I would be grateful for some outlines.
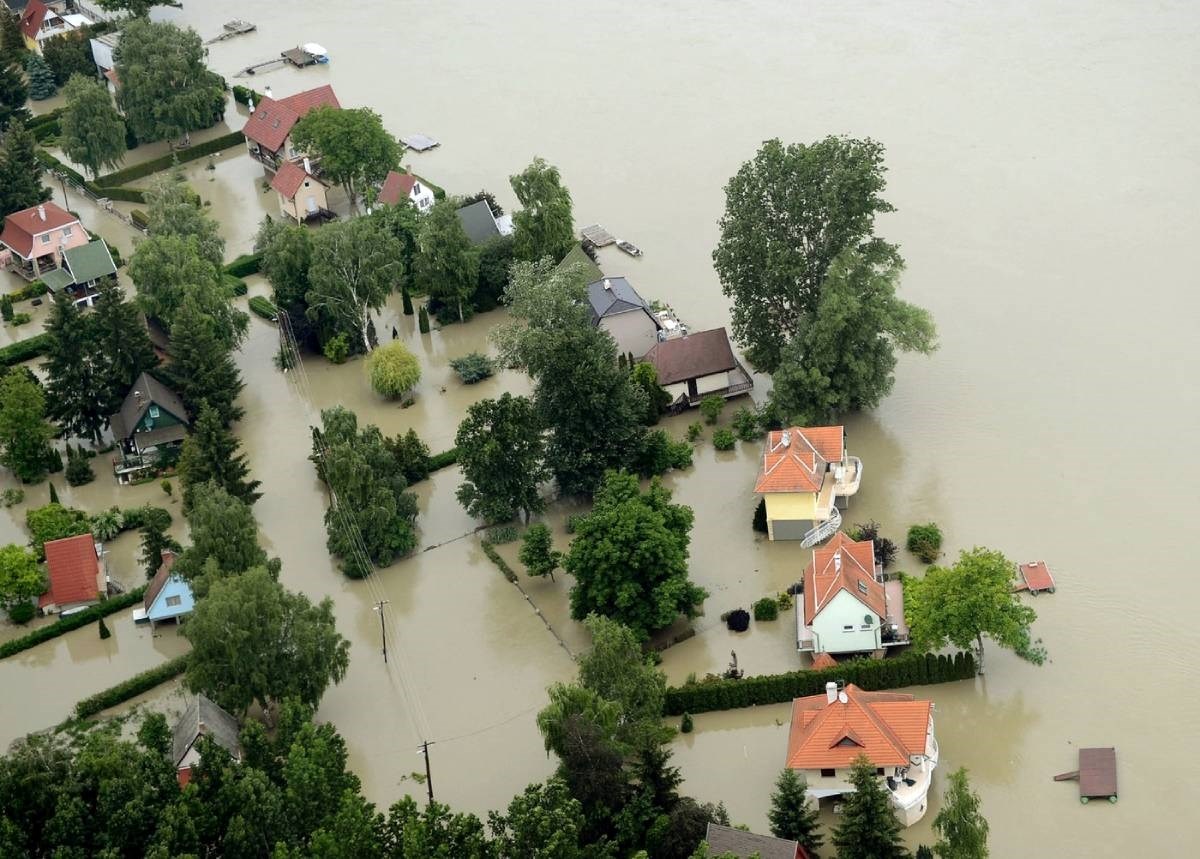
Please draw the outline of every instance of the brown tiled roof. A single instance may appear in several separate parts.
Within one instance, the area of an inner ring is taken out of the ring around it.
[[[410,196],[412,190],[417,180],[415,175],[410,173],[400,173],[396,171],[389,171],[379,193],[379,202],[389,205],[396,205]]]
[[[645,356],[645,360],[653,365],[657,372],[659,385],[667,385],[735,369],[737,365],[725,328],[721,327],[656,343]]]
[[[763,463],[755,488],[755,493],[819,492],[829,463],[841,461],[844,456],[844,426],[832,426],[805,428],[793,427],[768,433],[763,458]]]
[[[44,547],[50,583],[49,590],[39,598],[39,608],[52,604],[60,607],[78,603],[99,601],[99,566],[92,534],[81,535],[45,542]]]
[[[20,24],[23,35],[31,39],[35,39],[50,9],[40,0],[29,0],[20,18]],[[8,8],[1,10],[4,14],[8,14]]]
[[[837,660],[831,655],[825,652],[817,653],[813,658],[810,670],[817,671],[832,668],[836,668],[838,664]]]
[[[12,213],[5,218],[3,233],[0,233],[0,242],[25,259],[29,259],[32,253],[35,235],[77,223],[76,217],[53,202],[49,202]],[[44,210],[46,219],[42,219],[39,209]]]
[[[813,551],[813,560],[804,572],[804,616],[806,624],[811,624],[817,615],[842,589],[848,592],[881,618],[886,616],[885,587],[874,578],[874,541],[853,542],[842,532],[838,532],[828,544]]]
[[[293,161],[287,161],[282,164],[272,180],[271,187],[289,200],[293,200],[306,179],[310,178],[324,185],[316,176],[305,171],[304,167]]]
[[[299,119],[317,106],[328,106],[340,109],[340,104],[331,86],[325,85],[278,100],[265,96],[242,128],[245,136],[271,152],[278,151]]]
[[[162,561],[154,577],[148,585],[144,595],[143,605],[146,611],[150,610],[162,589],[170,577],[176,557],[174,552],[167,550],[161,553]]]
[[[912,695],[889,692],[865,692],[852,684],[845,687],[846,703],[838,699],[829,703],[826,694],[797,698],[793,702],[786,766],[796,769],[847,768],[862,753],[877,767],[909,765],[911,756],[924,754],[931,709],[931,702],[915,700]]]
[[[721,856],[731,853],[740,859],[749,859],[756,856],[760,859],[798,859],[798,842],[765,835],[761,835],[709,822],[704,840],[709,844],[709,856]]]

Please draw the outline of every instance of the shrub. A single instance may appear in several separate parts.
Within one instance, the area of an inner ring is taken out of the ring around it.
[[[752,521],[752,527],[754,531],[766,534],[768,531],[768,527],[766,511],[765,499],[760,499],[754,513]]]
[[[349,343],[348,336],[344,333],[340,333],[326,341],[323,348],[323,353],[328,360],[335,364],[341,364],[345,362],[349,355]]]
[[[133,530],[141,528],[149,523],[163,530],[169,528],[172,522],[172,517],[168,509],[147,505],[139,507],[127,508],[121,511],[122,517],[122,530]]]
[[[741,407],[733,414],[732,423],[733,430],[739,440],[750,442],[761,437],[762,431],[756,414],[746,407]]]
[[[101,640],[107,639],[111,637],[111,633],[102,616],[99,620],[98,623],[99,636]]]
[[[906,544],[909,551],[916,555],[923,563],[930,564],[934,562],[940,554],[943,537],[941,530],[936,523],[928,523],[923,525],[913,525],[908,531]]]
[[[0,297],[0,318],[7,322],[12,320],[14,316],[13,303],[11,296],[6,294]]]
[[[91,532],[94,538],[102,542],[106,542],[115,538],[125,529],[125,518],[120,509],[114,506],[91,517]]]
[[[7,508],[23,502],[25,498],[24,490],[19,488],[7,488],[0,495],[0,506]]]
[[[422,305],[418,313],[418,326],[420,333],[425,334],[430,333],[430,327],[428,311],[424,305]]]
[[[410,294],[406,286],[402,288],[402,308],[403,314],[409,316],[413,315],[414,311]]]
[[[248,291],[248,284],[243,280],[226,272],[222,272],[221,279],[223,284],[233,296],[245,296]]]
[[[694,442],[701,438],[703,434],[703,425],[699,422],[693,422],[688,426],[687,433],[687,440],[690,442]]]
[[[65,507],[58,503],[52,502],[41,507],[26,511],[26,525],[31,534],[31,544],[40,560],[44,560],[44,542],[88,533],[91,533],[91,523],[87,513],[81,510]]]
[[[76,719],[87,719],[106,709],[113,707],[141,694],[183,673],[187,667],[189,654],[185,654],[161,665],[143,672],[125,681],[78,702],[74,709]]]
[[[720,451],[728,451],[734,448],[736,441],[734,434],[729,429],[723,428],[715,431],[712,440],[714,448]]]
[[[791,595],[787,591],[779,593],[776,597],[776,602],[778,610],[781,612],[789,610],[793,607],[794,602]]]
[[[261,256],[257,254],[244,254],[239,256],[225,266],[224,272],[238,278],[242,278],[260,272]]]
[[[743,609],[739,608],[729,613],[726,619],[726,623],[729,630],[736,632],[744,632],[749,628],[750,620],[750,614]]]
[[[250,310],[261,318],[274,322],[278,316],[278,309],[271,301],[262,296],[254,296],[249,299],[248,304]]]
[[[28,324],[32,318],[30,313],[26,312],[14,313],[11,322],[12,325],[17,326]]]
[[[50,346],[50,334],[42,333],[30,338],[13,343],[0,349],[0,365],[7,367],[24,362],[36,357],[46,354]]]
[[[694,728],[694,724],[692,716],[688,713],[684,712],[682,716],[680,728],[681,733],[687,734],[693,732]]]
[[[766,621],[773,621],[777,619],[778,615],[778,604],[776,599],[771,597],[765,597],[753,603],[753,614],[755,622]]]
[[[510,543],[516,541],[519,536],[518,529],[512,525],[502,525],[490,529],[487,533],[487,540],[494,545],[501,545]]]
[[[671,440],[664,430],[655,430],[645,434],[633,461],[633,471],[644,477],[650,477],[663,474],[670,468],[671,456]]]
[[[714,394],[706,396],[701,400],[699,408],[702,415],[707,423],[711,425],[716,424],[719,417],[726,404],[723,397]]]
[[[411,427],[405,434],[385,439],[385,445],[403,474],[405,479],[410,485],[426,479],[430,472],[430,456],[428,447]]]
[[[65,472],[65,478],[70,486],[80,486],[91,482],[96,478],[89,458],[82,449],[72,449],[68,446],[68,462]]]
[[[689,443],[684,441],[672,441],[669,446],[668,451],[670,466],[672,469],[679,470],[690,468],[693,464],[694,447]]]
[[[879,534],[880,524],[873,520],[863,523],[859,523],[847,530],[847,534],[855,541],[861,541],[870,540],[874,542],[874,551],[876,563],[885,568],[889,566],[894,562],[897,552],[896,544],[891,540]]]
[[[410,392],[420,379],[421,369],[417,359],[402,342],[395,341],[377,347],[367,358],[365,368],[372,387],[379,394],[390,399],[400,397]]]
[[[430,456],[428,470],[430,473],[450,466],[456,464],[457,460],[457,448],[450,448],[452,449]]]
[[[474,384],[492,376],[495,370],[494,362],[487,356],[478,352],[472,352],[467,355],[451,360],[450,365],[465,384]]]
[[[168,479],[163,479],[160,485],[163,492],[170,498],[173,494],[173,487],[171,481]]]
[[[23,602],[15,605],[10,608],[7,613],[9,619],[13,624],[23,625],[32,620],[36,613],[35,606],[30,602]]]
[[[130,212],[130,218],[134,226],[140,230],[145,231],[148,229],[148,217],[146,213],[138,208]]]
[[[574,534],[581,523],[586,519],[588,514],[584,513],[580,513],[578,514],[572,514],[568,516],[565,525],[565,529],[568,534]]]
[[[100,618],[128,608],[142,601],[145,590],[144,586],[119,596],[111,597],[96,605],[47,625],[34,630],[26,635],[0,644],[0,659],[6,658],[64,634],[87,625]]]
[[[63,471],[64,465],[61,453],[57,448],[51,448],[46,459],[46,469],[48,473],[53,474]]]

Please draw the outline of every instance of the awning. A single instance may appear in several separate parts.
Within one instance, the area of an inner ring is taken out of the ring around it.
[[[40,276],[41,281],[46,285],[50,293],[55,294],[75,284],[75,280],[66,269],[60,268],[51,271],[42,273]]]

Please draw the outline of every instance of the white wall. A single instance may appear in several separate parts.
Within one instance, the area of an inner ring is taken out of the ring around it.
[[[729,375],[727,371],[722,372],[701,377],[696,380],[698,394],[702,396],[707,393],[721,390],[729,386]]]
[[[863,603],[843,589],[815,617],[811,627],[814,633],[815,652],[840,653],[869,651],[881,648],[879,617]],[[871,616],[870,629],[863,630],[865,615]],[[853,628],[849,631],[845,630],[846,625]]]
[[[616,342],[619,353],[632,353],[636,359],[642,357],[657,343],[657,326],[648,313],[641,309],[603,318],[600,322],[600,327],[609,332]]]

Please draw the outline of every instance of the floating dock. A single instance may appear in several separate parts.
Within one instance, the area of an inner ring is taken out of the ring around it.
[[[423,134],[415,134],[401,138],[401,142],[409,149],[418,152],[425,152],[440,146],[440,142],[434,138]]]
[[[250,22],[245,21],[238,19],[224,23],[222,34],[207,40],[204,44],[211,44],[240,35],[252,32],[256,30],[256,25]]]
[[[1019,564],[1019,570],[1024,583],[1015,587],[1017,591],[1027,591],[1033,595],[1043,592],[1054,593],[1056,588],[1055,581],[1044,560]]]
[[[323,47],[312,43],[286,50],[280,53],[279,57],[245,67],[235,75],[241,77],[252,75],[286,64],[299,68],[330,62],[328,56]]]
[[[596,247],[604,247],[613,244],[618,240],[602,226],[598,224],[594,224],[584,227],[581,231],[581,238],[589,242]]]
[[[1078,781],[1080,802],[1086,805],[1092,798],[1107,798],[1111,803],[1116,803],[1118,798],[1115,747],[1104,747],[1100,748],[1079,748],[1079,770],[1054,775],[1054,781]]]

